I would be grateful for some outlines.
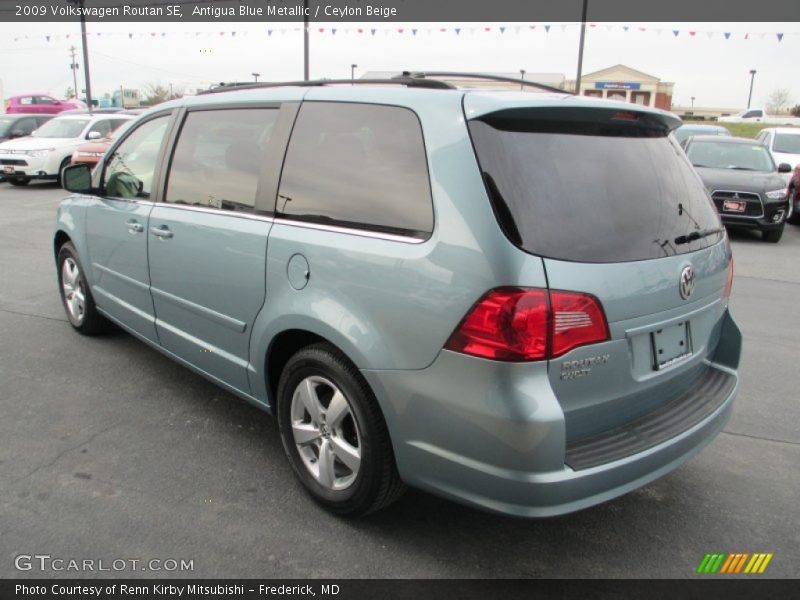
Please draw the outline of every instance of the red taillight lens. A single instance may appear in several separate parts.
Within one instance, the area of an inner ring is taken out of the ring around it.
[[[733,258],[731,255],[727,269],[726,280],[723,295],[723,299],[728,299],[731,293],[734,271],[734,263]]]
[[[448,349],[489,359],[508,361],[520,361],[539,360],[546,357],[548,326],[548,297],[547,290],[510,288],[499,288],[489,292],[476,304],[451,337],[446,346]]]
[[[557,357],[578,346],[605,341],[609,337],[607,323],[599,301],[589,294],[539,289],[499,288],[489,292],[474,306],[447,342],[446,349],[490,359],[505,361],[533,361]]]

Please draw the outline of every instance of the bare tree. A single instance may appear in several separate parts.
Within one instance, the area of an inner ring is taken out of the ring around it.
[[[64,96],[65,99],[69,100],[75,97],[76,97],[76,95],[74,90],[71,86],[66,89]]]
[[[165,101],[169,99],[170,95],[169,89],[161,84],[160,82],[149,82],[144,85],[144,94],[145,98],[142,103],[147,106],[151,106]]]
[[[767,102],[767,111],[771,113],[781,113],[792,103],[791,95],[788,89],[784,88],[780,88],[774,90],[770,95]]]

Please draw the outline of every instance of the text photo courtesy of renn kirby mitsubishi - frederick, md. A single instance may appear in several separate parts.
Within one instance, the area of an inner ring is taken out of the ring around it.
[[[800,409],[798,402],[800,206],[800,5],[795,1],[494,0],[0,0],[0,470],[0,599],[434,598],[790,597],[799,575]]]

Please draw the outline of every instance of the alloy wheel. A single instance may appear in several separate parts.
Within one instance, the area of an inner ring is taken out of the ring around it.
[[[76,261],[72,257],[68,257],[63,261],[61,270],[64,302],[72,321],[77,325],[81,324],[85,315],[85,290],[82,276]]]
[[[335,384],[322,376],[308,376],[300,382],[293,392],[290,411],[292,435],[301,460],[312,477],[325,488],[337,491],[346,489],[355,482],[361,465],[361,439],[358,426],[347,398]]]

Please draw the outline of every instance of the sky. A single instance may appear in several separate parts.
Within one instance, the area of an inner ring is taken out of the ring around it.
[[[752,69],[757,69],[752,105],[764,106],[773,90],[786,88],[794,104],[800,104],[800,79],[797,59],[800,55],[800,23],[601,23],[587,27],[584,74],[620,63],[674,83],[673,105],[689,105],[693,95],[697,106],[745,108]],[[311,77],[350,78],[350,64],[357,64],[356,77],[367,71],[433,70],[561,73],[571,80],[576,74],[579,24],[549,24],[548,31],[543,23],[320,23],[311,27]],[[97,98],[122,86],[141,88],[149,82],[191,91],[219,81],[252,80],[251,72],[261,73],[261,80],[283,81],[303,79],[302,34],[300,23],[88,23],[92,91]],[[78,23],[0,23],[0,80],[5,96],[38,91],[62,97],[73,84],[68,47],[74,44],[79,51],[79,89],[83,75]]]

